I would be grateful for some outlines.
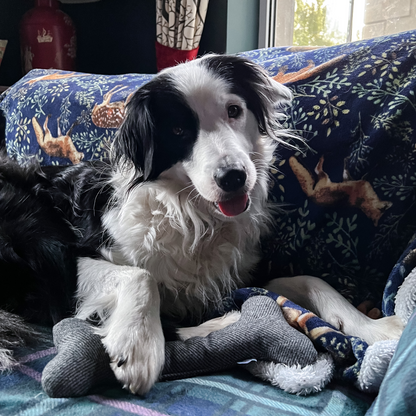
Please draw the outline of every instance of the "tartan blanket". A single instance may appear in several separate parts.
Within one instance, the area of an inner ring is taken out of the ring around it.
[[[193,416],[197,414],[203,416],[262,416],[287,415],[304,415],[351,416],[364,415],[371,404],[373,397],[357,391],[353,391],[341,384],[332,383],[323,391],[307,397],[291,395],[270,385],[254,379],[245,371],[237,369],[230,372],[157,383],[146,397],[138,397],[118,388],[109,388],[88,396],[77,398],[49,398],[42,389],[40,381],[43,368],[55,354],[55,348],[46,343],[35,350],[23,349],[18,351],[20,364],[13,373],[0,375],[0,415],[5,416],[27,415],[36,416],[56,415],[85,416],[122,416],[127,415],[154,416]]]

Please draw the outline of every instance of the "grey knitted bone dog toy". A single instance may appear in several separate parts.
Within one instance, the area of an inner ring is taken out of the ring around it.
[[[169,380],[189,377],[233,368],[241,361],[252,359],[277,362],[290,366],[294,365],[305,366],[312,364],[317,360],[317,352],[310,340],[287,323],[279,306],[270,298],[263,296],[255,296],[247,300],[242,306],[240,320],[225,328],[210,334],[206,337],[197,337],[182,341],[167,342],[165,350],[165,364],[160,380]],[[46,366],[42,375],[42,385],[46,393],[51,397],[72,397],[83,396],[104,385],[117,383],[110,367],[110,361],[99,336],[94,333],[94,327],[87,322],[74,318],[68,318],[55,325],[53,332],[54,340],[58,353]]]

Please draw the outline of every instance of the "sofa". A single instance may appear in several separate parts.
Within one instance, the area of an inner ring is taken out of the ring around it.
[[[291,89],[293,101],[281,123],[298,134],[303,140],[290,139],[291,146],[279,146],[271,173],[270,200],[276,204],[273,233],[261,243],[264,255],[260,270],[262,278],[310,274],[323,278],[355,305],[367,302],[378,307],[386,317],[395,314],[397,292],[416,265],[415,217],[416,191],[416,30],[392,35],[325,48],[278,47],[240,53],[263,66],[271,76]],[[318,348],[324,349],[335,357],[336,371],[330,382],[320,391],[306,395],[289,394],[268,382],[255,378],[239,364],[231,371],[157,383],[145,397],[137,397],[116,386],[103,387],[88,396],[72,398],[49,398],[41,387],[41,371],[56,354],[50,328],[39,328],[44,335],[42,343],[16,351],[19,364],[13,372],[0,375],[0,415],[28,414],[113,415],[277,415],[385,415],[412,414],[415,368],[414,338],[416,322],[411,315],[383,381],[374,389],[367,389],[358,383],[368,344],[348,339],[350,355],[342,361],[338,347],[314,338]],[[153,76],[145,74],[103,75],[51,70],[33,70],[5,92],[0,98],[4,144],[9,156],[24,164],[35,158],[43,165],[62,165],[91,160],[105,160],[114,134],[122,119],[126,103],[131,93]],[[318,178],[316,170],[321,169],[336,187],[337,197],[329,200],[313,192]],[[58,151],[48,145],[52,139],[67,141],[66,151]],[[339,185],[347,183],[359,188],[360,195],[352,197]]]

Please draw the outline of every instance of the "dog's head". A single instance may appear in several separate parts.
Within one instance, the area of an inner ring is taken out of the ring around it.
[[[292,99],[289,90],[269,77],[263,69],[249,60],[234,56],[210,55],[163,71],[137,91],[127,105],[126,117],[115,138],[111,153],[117,166],[124,163],[137,172],[130,186],[147,181],[152,181],[172,175],[182,178],[184,186],[191,186],[220,215],[232,217],[244,212],[249,205],[251,193],[260,179],[265,180],[265,167],[271,160],[265,160],[264,139],[276,138],[277,116],[276,108],[283,102]]]

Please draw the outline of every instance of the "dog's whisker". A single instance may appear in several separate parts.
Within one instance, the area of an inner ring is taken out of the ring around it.
[[[198,193],[196,193],[196,195],[192,197],[189,201],[190,203],[194,202],[200,198],[202,198],[200,194]]]
[[[195,189],[193,184],[191,183],[190,185],[186,186],[178,191],[178,192],[175,193],[178,194],[179,194],[185,191],[190,188],[194,188]]]

